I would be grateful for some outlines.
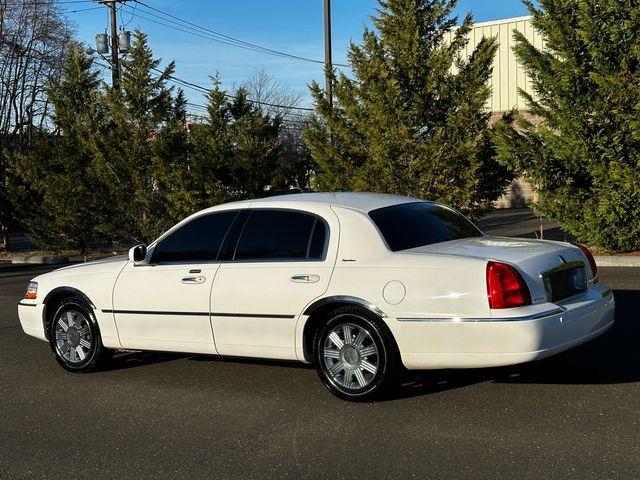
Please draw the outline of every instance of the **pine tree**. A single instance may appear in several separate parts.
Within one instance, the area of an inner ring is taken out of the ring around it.
[[[229,109],[232,119],[229,126],[231,138],[233,139],[233,161],[229,165],[229,176],[226,182],[239,198],[252,198],[265,196],[265,188],[272,186],[277,176],[278,156],[280,146],[279,135],[281,120],[277,115],[273,118],[263,112],[260,107],[249,102],[245,87],[240,87],[235,92],[233,100],[230,104]]]
[[[208,117],[204,124],[194,125],[192,133],[192,158],[193,174],[197,184],[202,186],[198,190],[201,196],[200,204],[208,201],[208,205],[225,201],[265,196],[277,176],[280,120],[278,116],[274,118],[262,111],[260,107],[248,100],[245,88],[239,87],[231,97],[221,87],[219,77],[213,77],[213,87],[208,94]]]
[[[188,130],[186,126],[186,116],[175,114],[175,119],[168,123],[153,143],[153,165],[158,188],[161,192],[166,212],[166,219],[170,225],[197,211],[228,200],[230,196],[221,180],[221,170],[228,160],[232,147],[226,132],[228,119],[225,113],[212,116],[212,104],[223,106],[227,103],[224,93],[220,90],[216,90],[217,94],[209,92],[209,122],[191,124]],[[178,105],[185,103],[183,94],[179,91],[174,108],[176,112],[185,110]],[[216,78],[215,85],[219,85]]]
[[[189,164],[189,175],[184,178],[189,187],[190,194],[185,196],[185,201],[191,201],[191,212],[233,199],[234,193],[229,185],[231,175],[230,170],[233,159],[233,140],[230,133],[229,125],[232,120],[229,103],[226,93],[221,87],[221,81],[216,75],[212,78],[213,86],[207,94],[207,115],[205,121],[193,125],[191,132],[191,154]]]
[[[531,22],[544,41],[544,49],[537,49],[519,33],[514,31],[516,57],[531,78],[534,94],[522,93],[530,111],[539,121],[530,121],[513,112],[497,125],[499,155],[504,163],[513,163],[539,187],[542,200],[536,207],[544,214],[559,221],[565,230],[591,245],[610,251],[640,250],[640,5],[637,0],[615,2],[595,0],[539,0],[540,8],[535,8],[531,2],[526,2],[533,17]]]
[[[165,230],[192,213],[202,208],[197,202],[198,190],[190,181],[193,177],[193,166],[191,162],[192,153],[187,122],[186,106],[187,102],[183,90],[179,89],[173,104],[172,117],[156,135],[151,145],[152,159],[151,168],[156,189],[156,195],[162,199],[162,211],[163,215],[158,222],[158,230]]]
[[[495,38],[482,39],[469,58],[463,58],[461,51],[467,44],[472,22],[471,14],[456,28],[457,19],[450,15],[457,2],[453,0],[379,0],[379,15],[373,19],[375,30],[365,29],[361,45],[351,44],[348,56],[353,76],[332,74],[334,98],[332,107],[326,99],[324,92],[315,81],[311,87],[318,116],[305,135],[313,158],[321,168],[316,188],[331,190],[368,190],[409,195],[441,201],[469,210],[488,205],[486,201],[495,199],[506,185],[509,175],[505,168],[498,168],[486,143],[489,113],[485,105],[491,92],[487,82],[492,70],[492,62],[497,46]],[[481,180],[491,178],[491,186]],[[497,175],[485,174],[489,170]],[[451,31],[451,41],[446,40]]]
[[[29,230],[34,240],[42,247],[53,246],[79,248],[84,252],[89,241],[95,237],[97,228],[107,211],[103,201],[107,196],[107,188],[94,174],[93,160],[95,129],[101,115],[98,72],[94,69],[92,58],[85,54],[80,43],[70,43],[60,81],[49,86],[47,90],[48,97],[54,108],[53,120],[58,134],[41,133],[30,153],[16,157],[13,167],[14,175],[12,189],[15,208],[20,214],[22,222]]]
[[[136,30],[128,58],[122,62],[122,78],[120,91],[110,88],[107,94],[106,101],[109,117],[103,126],[97,153],[97,166],[101,177],[110,187],[109,202],[116,206],[116,212],[103,227],[105,233],[122,237],[132,237],[142,241],[151,241],[167,226],[164,200],[154,175],[153,146],[155,141],[167,124],[176,119],[176,114],[184,117],[184,97],[180,101],[183,105],[177,105],[172,96],[172,88],[166,85],[175,68],[174,62],[170,62],[163,70],[157,69],[161,61],[154,58],[145,33]]]
[[[152,146],[153,154],[154,178],[165,208],[165,218],[174,222],[198,210],[227,201],[264,196],[273,184],[273,180],[277,175],[280,120],[269,116],[247,98],[246,90],[240,86],[231,97],[222,89],[219,77],[212,77],[213,85],[207,96],[208,101],[207,116],[204,122],[193,123],[188,133],[181,122],[169,122],[157,136]],[[179,93],[174,111],[180,110],[181,97]]]

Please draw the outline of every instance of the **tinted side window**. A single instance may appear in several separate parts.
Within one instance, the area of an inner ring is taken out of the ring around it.
[[[216,260],[223,240],[232,222],[237,215],[237,211],[215,213],[198,217],[184,225],[162,240],[156,247],[154,251],[152,262],[187,261],[199,261]]]
[[[315,259],[320,259],[323,257],[326,240],[326,227],[323,221],[317,218],[309,241],[308,258]]]
[[[250,213],[249,210],[241,210],[238,214],[231,226],[222,244],[218,257],[218,261],[225,261],[232,260],[233,258],[240,234],[241,234],[247,219]]]
[[[235,260],[252,259],[292,259],[321,258],[324,249],[325,233],[324,223],[314,216],[299,212],[271,210],[254,210],[248,219],[237,247],[235,256]],[[317,236],[322,236],[321,240],[316,238],[315,230],[319,230]],[[321,224],[320,228],[313,227]]]
[[[481,236],[481,232],[468,220],[460,214],[448,208],[436,204],[417,202],[387,207],[369,212],[369,215],[379,229],[392,251],[398,251],[456,239]]]

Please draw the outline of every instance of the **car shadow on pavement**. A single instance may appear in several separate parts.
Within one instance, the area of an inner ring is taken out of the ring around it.
[[[640,322],[637,317],[640,307],[640,290],[614,290],[616,305],[615,323],[611,329],[601,336],[585,344],[557,355],[538,361],[504,367],[475,369],[437,370],[408,372],[403,376],[402,385],[393,392],[389,399],[399,399],[435,393],[485,382],[520,384],[562,384],[566,385],[585,384],[616,384],[640,382],[640,350],[637,345],[640,340]]]
[[[186,359],[190,361],[262,365],[268,365],[301,369],[313,369],[312,365],[302,363],[295,361],[278,360],[242,357],[225,357],[213,355],[148,351],[117,351],[109,364],[102,370],[107,371],[123,370],[155,364]]]
[[[160,363],[175,361],[189,357],[192,354],[185,354],[164,352],[138,351],[118,351],[114,356],[109,363],[104,369],[104,371],[122,370]]]
[[[209,355],[194,355],[189,358],[189,360],[201,362],[212,362],[227,363],[242,364],[263,365],[303,369],[313,369],[314,367],[309,364],[302,363],[296,360],[284,360],[266,359],[250,357],[229,357]]]

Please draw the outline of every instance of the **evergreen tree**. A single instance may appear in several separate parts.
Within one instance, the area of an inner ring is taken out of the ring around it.
[[[153,163],[159,190],[161,191],[166,211],[167,222],[171,224],[197,211],[228,200],[229,196],[220,179],[222,166],[226,163],[232,147],[226,134],[227,116],[223,113],[214,117],[210,115],[208,123],[196,123],[187,128],[180,115],[167,125],[154,141],[153,150],[154,156]],[[223,105],[227,102],[222,91],[214,99],[209,92],[210,112],[212,103]],[[180,91],[176,99],[174,110],[179,111],[183,96]]]
[[[497,125],[499,155],[504,163],[513,163],[537,185],[543,197],[537,208],[546,215],[559,221],[565,230],[591,245],[610,251],[639,250],[640,246],[640,7],[639,1],[561,0],[539,0],[540,8],[535,8],[531,2],[526,2],[531,13],[533,26],[542,37],[545,45],[543,49],[535,48],[520,32],[514,32],[516,56],[531,78],[534,95],[521,91],[530,111],[539,121],[532,122],[513,112]]]
[[[186,116],[186,98],[183,91],[179,89],[174,101],[172,117],[156,135],[151,145],[152,159],[151,165],[156,193],[162,200],[162,218],[158,216],[158,231],[164,231],[190,214],[204,207],[197,202],[198,189],[191,181],[194,175],[193,167],[191,163],[192,153]]]
[[[277,115],[273,118],[263,112],[260,107],[248,101],[246,88],[240,87],[235,92],[234,97],[229,106],[231,121],[229,128],[233,144],[233,160],[229,163],[228,176],[225,183],[230,187],[235,196],[242,198],[252,198],[265,196],[265,187],[272,187],[277,177],[278,155],[280,146],[279,135],[281,120]]]
[[[176,115],[184,117],[184,96],[179,103],[174,102],[171,89],[166,83],[175,69],[173,61],[163,70],[159,70],[160,60],[154,58],[144,33],[137,29],[127,59],[122,62],[122,78],[120,91],[110,88],[107,94],[106,101],[109,117],[103,126],[96,156],[98,170],[101,177],[110,187],[110,195],[108,201],[116,207],[116,212],[103,227],[105,233],[122,237],[131,236],[139,240],[150,241],[160,234],[166,226],[165,203],[154,174],[153,147],[155,141],[165,126],[176,119]]]
[[[189,154],[187,172],[175,183],[181,186],[175,190],[173,196],[175,208],[182,212],[183,216],[198,210],[233,199],[231,188],[227,186],[230,165],[233,161],[233,143],[229,130],[231,119],[228,100],[225,92],[221,89],[219,77],[212,77],[213,85],[207,96],[208,103],[206,121],[194,124],[189,135]]]
[[[89,240],[95,237],[96,229],[105,213],[106,186],[95,176],[93,161],[95,129],[101,115],[98,72],[94,69],[92,58],[85,54],[80,43],[70,43],[60,81],[49,86],[46,93],[54,108],[53,120],[59,134],[49,134],[43,131],[29,154],[16,157],[13,167],[13,178],[12,191],[15,208],[20,214],[22,222],[29,230],[34,240],[43,247],[52,246],[79,248],[84,252]]]
[[[217,203],[224,201],[260,197],[264,196],[273,185],[278,162],[280,118],[273,118],[248,100],[246,90],[241,86],[230,97],[221,87],[219,78],[213,77],[214,84],[208,95],[208,115],[207,122],[193,127],[192,138],[194,175],[201,180],[197,181],[203,187],[198,190],[203,196],[200,202]]]
[[[318,116],[305,135],[313,158],[321,168],[316,188],[331,190],[368,190],[409,195],[441,201],[468,210],[487,205],[487,200],[494,200],[507,184],[509,175],[505,168],[497,168],[486,142],[489,114],[485,106],[491,91],[487,84],[497,46],[495,38],[482,39],[469,58],[463,58],[462,51],[467,44],[472,22],[471,14],[456,28],[457,19],[451,16],[456,0],[379,0],[379,15],[373,19],[375,30],[365,29],[361,45],[351,44],[348,55],[353,77],[342,74],[332,77],[334,97],[333,107],[326,100],[324,91],[314,82],[311,87]],[[488,176],[487,170],[497,174]],[[483,183],[490,178],[491,184]]]
[[[227,201],[264,196],[277,176],[277,167],[279,143],[279,119],[271,117],[247,99],[246,90],[240,86],[231,97],[222,89],[219,77],[213,77],[213,85],[207,96],[208,102],[206,122],[192,124],[189,133],[181,122],[169,122],[153,142],[155,180],[165,209],[165,217],[174,222],[198,210]],[[179,110],[177,105],[181,102],[179,93],[174,110]]]

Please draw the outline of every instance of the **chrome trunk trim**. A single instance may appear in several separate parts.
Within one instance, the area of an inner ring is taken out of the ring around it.
[[[538,313],[520,317],[494,318],[481,318],[459,317],[442,317],[438,318],[420,317],[401,317],[397,318],[397,321],[404,322],[417,322],[440,323],[466,323],[489,322],[500,322],[523,321],[537,320],[546,318],[564,313],[567,309],[559,307],[554,309]]]

